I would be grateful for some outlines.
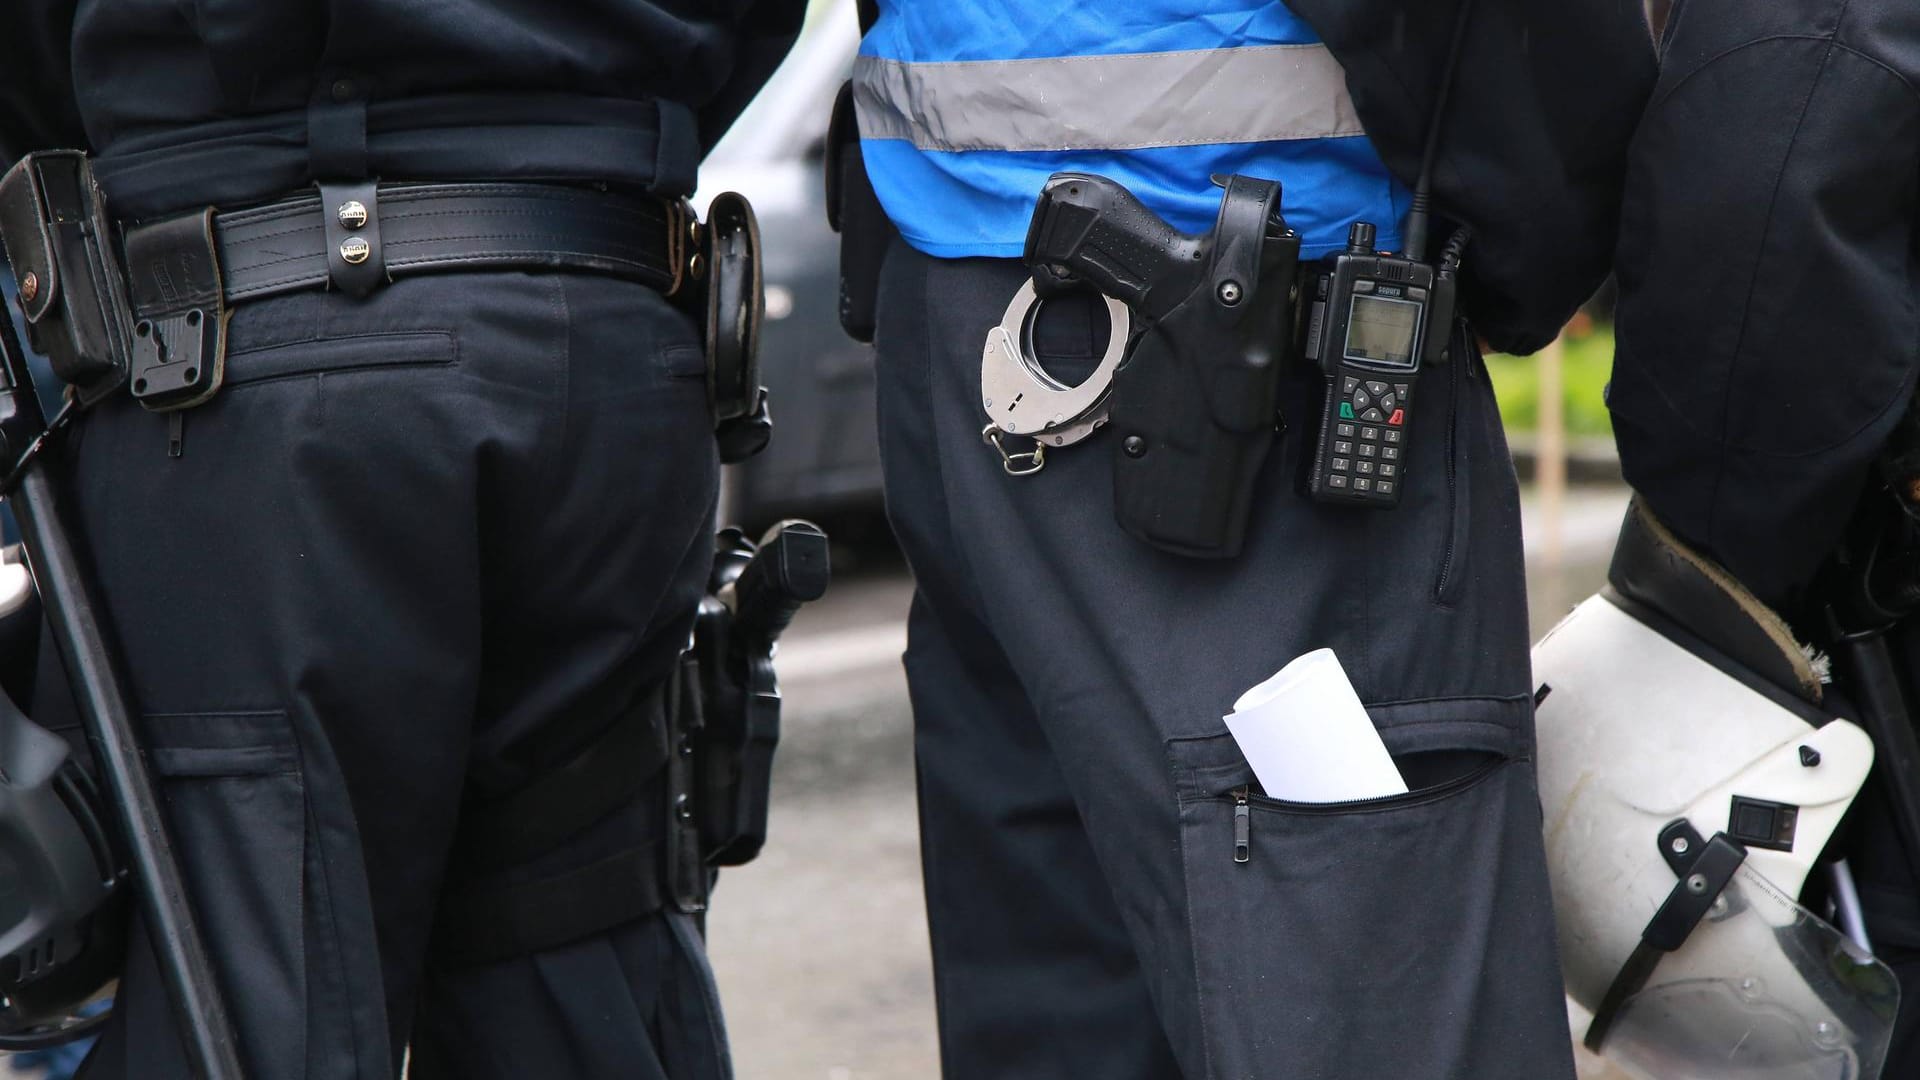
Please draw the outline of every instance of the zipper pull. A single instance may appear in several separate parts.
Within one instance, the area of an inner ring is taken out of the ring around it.
[[[1251,819],[1248,787],[1244,785],[1232,791],[1235,804],[1234,815],[1234,863],[1243,864],[1250,862]]]

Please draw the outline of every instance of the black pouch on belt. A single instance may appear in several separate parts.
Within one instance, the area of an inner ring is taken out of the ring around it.
[[[839,315],[844,331],[857,342],[872,343],[875,333],[879,285],[883,263],[897,231],[874,192],[865,167],[859,137],[852,84],[848,82],[840,91],[829,124],[825,165],[826,204],[830,226],[840,235]]]
[[[123,275],[116,259],[104,201],[84,152],[42,151],[22,158],[0,180],[0,237],[15,278],[31,344],[49,359],[56,375],[74,388],[84,406],[92,404],[125,383],[129,375],[133,323]]]
[[[670,295],[681,307],[703,323],[710,402],[722,462],[736,463],[752,457],[766,446],[772,432],[766,390],[760,383],[758,356],[764,313],[764,293],[757,220],[746,197],[729,191],[713,198],[705,225],[688,229],[696,248],[681,262],[683,279]]]

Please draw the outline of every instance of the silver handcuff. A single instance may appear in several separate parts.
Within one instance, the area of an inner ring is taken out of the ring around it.
[[[1111,327],[1104,355],[1090,377],[1070,387],[1049,375],[1035,356],[1033,337],[1034,315],[1042,304],[1030,279],[1018,289],[999,324],[988,332],[983,350],[981,374],[982,404],[989,418],[981,438],[1000,455],[1004,471],[1013,476],[1030,476],[1044,468],[1047,449],[1069,446],[1089,436],[1108,421],[1109,399],[1115,373],[1126,354],[1131,325],[1131,310],[1119,300],[1104,296]],[[1032,439],[1032,451],[1012,452],[1002,440],[1009,435]]]

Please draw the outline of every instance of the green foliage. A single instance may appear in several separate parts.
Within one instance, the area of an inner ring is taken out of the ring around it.
[[[1604,389],[1610,375],[1615,340],[1610,327],[1596,326],[1577,338],[1570,332],[1565,340],[1562,373],[1566,427],[1569,436],[1611,436],[1610,418],[1604,402]],[[1504,424],[1509,431],[1535,431],[1538,421],[1539,377],[1537,358],[1492,354],[1486,358]]]

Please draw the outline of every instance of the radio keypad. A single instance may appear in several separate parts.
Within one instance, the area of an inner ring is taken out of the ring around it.
[[[1326,453],[1320,487],[1347,495],[1350,501],[1395,503],[1402,457],[1403,434],[1412,385],[1343,375],[1340,380],[1339,407],[1331,435],[1324,444]]]

